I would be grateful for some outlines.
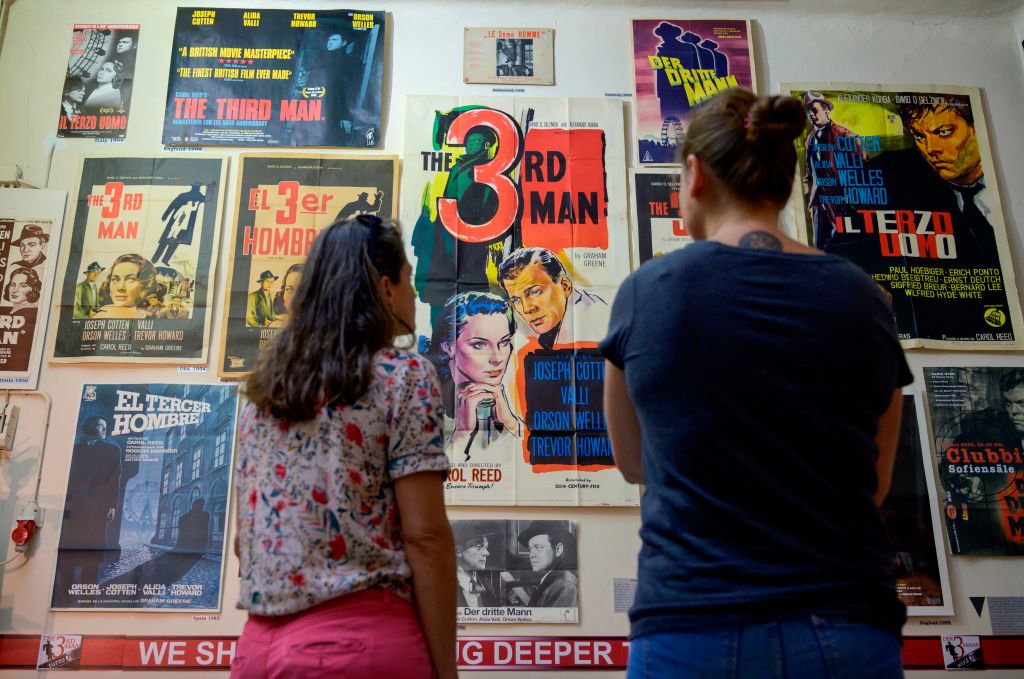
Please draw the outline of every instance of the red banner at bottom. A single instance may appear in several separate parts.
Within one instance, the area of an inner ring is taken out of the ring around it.
[[[461,671],[487,670],[532,671],[559,670],[624,670],[628,656],[629,640],[623,637],[586,637],[462,636],[458,638],[458,664]],[[86,636],[82,640],[80,670],[225,670],[230,667],[237,636],[184,637],[180,636]],[[1024,669],[1024,635],[980,637],[986,669]],[[0,635],[0,670],[35,669],[40,652],[40,635]],[[942,647],[938,636],[904,637],[903,654],[904,667],[909,670],[943,669]]]

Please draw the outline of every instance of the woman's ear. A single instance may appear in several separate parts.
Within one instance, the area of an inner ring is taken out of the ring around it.
[[[389,277],[381,275],[379,288],[384,301],[388,308],[392,311],[394,310],[394,297],[395,293],[393,284]]]
[[[686,191],[690,197],[695,198],[700,195],[703,191],[707,181],[706,174],[702,164],[696,155],[690,154],[686,159],[686,171],[682,173],[682,183]]]
[[[451,343],[446,341],[441,343],[441,349],[448,357],[451,361],[454,357],[454,349]]]

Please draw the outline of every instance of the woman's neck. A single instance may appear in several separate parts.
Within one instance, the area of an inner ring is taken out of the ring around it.
[[[781,235],[777,228],[779,211],[773,207],[753,207],[746,205],[732,203],[708,214],[705,219],[705,239],[735,246],[743,236],[751,232],[758,231],[770,232],[774,235]]]

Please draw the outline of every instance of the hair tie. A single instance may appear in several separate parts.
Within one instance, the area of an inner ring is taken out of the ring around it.
[[[750,119],[750,115],[749,112],[744,116],[743,121],[743,127],[745,130],[749,130]]]

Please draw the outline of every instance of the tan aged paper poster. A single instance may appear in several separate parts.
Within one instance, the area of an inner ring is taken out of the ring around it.
[[[40,359],[44,349],[43,343],[50,307],[67,195],[64,191],[29,189],[0,189],[0,287],[0,386],[7,389],[35,389],[38,383]]]
[[[228,378],[246,375],[261,351],[269,347],[287,319],[290,301],[299,283],[307,254],[318,234],[337,219],[372,213],[388,220],[396,213],[397,158],[392,156],[310,155],[280,153],[241,154],[237,196],[234,205],[236,210],[222,328],[220,376]]]
[[[221,204],[227,161],[219,157],[119,157],[84,157],[71,228],[62,260],[64,275],[61,288],[55,298],[56,324],[50,339],[50,361],[189,364],[206,364],[215,268],[218,257]]]
[[[490,505],[631,505],[639,499],[636,487],[625,484],[612,460],[603,411],[604,362],[596,347],[606,333],[610,306],[619,284],[630,271],[622,107],[618,101],[556,98],[421,97],[407,99],[402,212],[418,294],[417,325],[420,347],[438,368],[444,401],[447,448],[453,465],[447,486],[450,503]]]
[[[498,84],[554,85],[554,30],[539,28],[516,28],[502,27],[474,28],[466,27],[464,33],[464,83]]]

